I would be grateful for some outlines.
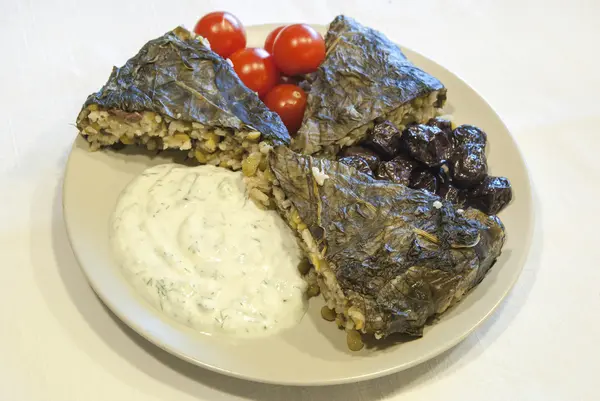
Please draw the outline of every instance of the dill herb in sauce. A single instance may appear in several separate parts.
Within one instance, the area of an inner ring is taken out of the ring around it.
[[[248,201],[241,173],[211,166],[189,168],[170,164],[150,168],[133,180],[120,197],[111,223],[111,240],[115,256],[130,283],[148,302],[171,318],[191,327],[204,331],[245,337],[270,335],[296,324],[304,314],[306,285],[297,268],[302,258],[298,245],[291,231],[275,212],[260,209]]]

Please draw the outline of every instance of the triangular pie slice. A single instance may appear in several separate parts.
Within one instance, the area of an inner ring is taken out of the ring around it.
[[[290,137],[279,116],[268,109],[255,93],[243,84],[227,61],[210,50],[208,42],[183,28],[177,28],[149,42],[121,68],[114,68],[106,84],[97,92],[88,97],[77,119],[77,127],[90,144],[92,151],[107,146],[139,145],[152,150],[175,149],[183,150],[200,162],[231,168],[235,170],[242,168],[242,162],[252,154],[256,155],[270,146],[290,143]],[[261,157],[253,157],[249,169],[254,173]]]
[[[319,286],[329,307],[340,324],[355,336],[354,330],[381,338],[397,332],[420,337],[424,326],[430,317],[442,313],[482,280],[501,252],[505,237],[503,224],[496,216],[488,216],[476,209],[456,210],[452,204],[424,190],[414,190],[400,184],[375,180],[351,167],[332,160],[301,155],[285,147],[278,147],[269,156],[270,166],[277,181],[273,191],[275,202],[281,214],[298,233],[317,273]]]
[[[364,26],[353,19],[342,15],[333,20],[326,35],[326,58],[317,71],[309,75],[303,84],[308,90],[307,106],[302,126],[293,141],[293,149],[301,153],[310,154],[316,153],[335,154],[342,147],[354,144],[364,138],[376,119],[390,120],[402,130],[410,122],[425,122],[436,115],[446,100],[446,90],[441,82],[415,66],[408,60],[399,47],[378,31]]]

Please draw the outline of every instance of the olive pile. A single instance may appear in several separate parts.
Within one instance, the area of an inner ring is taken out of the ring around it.
[[[477,127],[470,125],[461,125],[453,130],[450,121],[435,117],[426,124],[411,125],[401,132],[390,121],[377,121],[365,140],[357,146],[346,148],[337,156],[339,161],[375,178],[402,184],[415,189],[423,189],[436,194],[459,207],[474,207],[489,215],[496,214],[506,206],[512,198],[511,186],[507,178],[488,176],[486,155],[487,135]]]

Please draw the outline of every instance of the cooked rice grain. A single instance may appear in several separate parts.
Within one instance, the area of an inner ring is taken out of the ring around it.
[[[93,104],[82,110],[78,118],[77,125],[81,133],[90,144],[90,150],[97,150],[104,147],[120,145],[136,145],[154,151],[174,149],[188,152],[188,157],[196,159],[199,163],[213,165],[243,171],[249,194],[262,207],[270,207],[271,185],[265,174],[267,167],[267,154],[273,148],[268,143],[260,141],[261,133],[254,130],[235,130],[223,128],[208,127],[196,122],[182,121],[148,111],[142,112],[125,112],[121,110],[104,110]]]
[[[309,229],[303,221],[297,210],[285,196],[283,191],[273,179],[271,183],[274,203],[290,227],[295,230],[304,251],[308,256],[312,267],[304,277],[312,285],[316,279],[318,287],[326,302],[327,313],[326,320],[335,320],[340,328],[345,329],[352,340],[352,345],[350,349],[357,350],[361,349],[360,333],[366,333],[364,312],[359,305],[353,305],[349,299],[344,294],[330,265],[325,259]],[[265,175],[273,174],[269,170]]]

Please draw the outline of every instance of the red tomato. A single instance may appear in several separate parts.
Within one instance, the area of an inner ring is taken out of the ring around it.
[[[307,97],[306,93],[299,86],[288,84],[281,84],[274,87],[266,96],[264,101],[268,108],[277,113],[281,118],[291,135],[295,134],[301,126],[306,105]]]
[[[265,41],[264,48],[265,50],[271,54],[273,54],[273,45],[276,38],[279,33],[285,26],[282,26],[275,28],[267,37]]]
[[[308,25],[302,24],[295,24],[284,27],[276,38],[273,47],[273,55],[277,66],[285,75],[296,75],[309,73],[315,71],[325,58],[325,43],[321,35]]]
[[[261,98],[278,83],[279,73],[276,68],[272,56],[265,50],[261,48],[245,48],[236,52],[229,57],[233,65],[234,69],[244,84],[250,89],[258,93]]]
[[[194,32],[206,38],[210,43],[211,49],[222,57],[226,58],[239,49],[243,49],[246,45],[246,35],[245,30],[240,20],[230,13],[226,12],[213,12],[207,14],[198,21],[194,29]]]

